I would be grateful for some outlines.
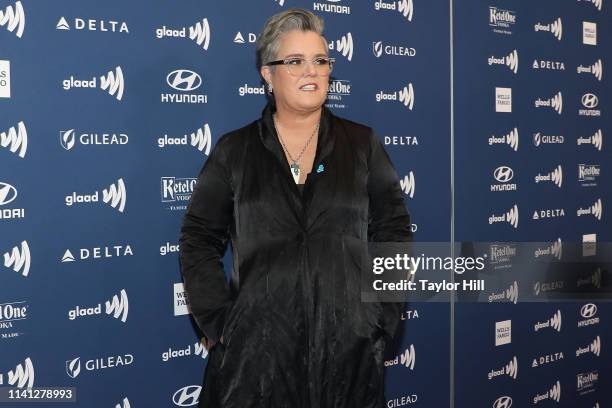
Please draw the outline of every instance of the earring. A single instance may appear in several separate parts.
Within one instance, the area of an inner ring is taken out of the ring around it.
[[[268,91],[268,93],[271,93],[269,94],[273,93],[273,88],[272,83],[267,83]]]

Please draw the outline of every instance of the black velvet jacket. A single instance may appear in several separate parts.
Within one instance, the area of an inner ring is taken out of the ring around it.
[[[299,408],[381,408],[385,407],[383,364],[383,349],[397,328],[402,305],[397,303],[370,303],[361,301],[360,275],[368,272],[368,242],[403,242],[411,240],[410,220],[397,174],[383,146],[371,128],[337,116],[323,106],[314,163],[301,195],[291,175],[288,163],[273,126],[271,105],[266,105],[260,119],[222,136],[211,152],[200,173],[182,225],[180,243],[181,269],[193,317],[206,337],[215,343],[223,334],[223,343],[217,342],[210,350],[199,406],[210,408],[284,407]],[[227,284],[221,259],[231,239],[233,265],[231,279]]]

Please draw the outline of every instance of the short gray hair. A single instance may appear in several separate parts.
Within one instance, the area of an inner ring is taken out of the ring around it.
[[[293,30],[312,31],[322,36],[324,41],[323,33],[324,25],[323,19],[315,14],[308,10],[297,8],[291,8],[270,17],[266,22],[262,32],[256,42],[256,61],[258,72],[264,64],[275,60],[280,44],[280,38],[285,34]]]

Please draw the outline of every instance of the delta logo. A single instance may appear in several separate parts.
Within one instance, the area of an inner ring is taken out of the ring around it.
[[[89,19],[79,18],[75,18],[71,27],[66,18],[62,16],[56,25],[56,29],[63,31],[78,30],[95,31],[111,33],[120,33],[129,34],[129,30],[126,22],[122,21]]]

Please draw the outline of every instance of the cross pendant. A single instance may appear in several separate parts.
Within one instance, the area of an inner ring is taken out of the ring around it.
[[[299,183],[300,169],[300,167],[298,163],[294,161],[290,166],[291,172],[295,182],[297,184]]]

